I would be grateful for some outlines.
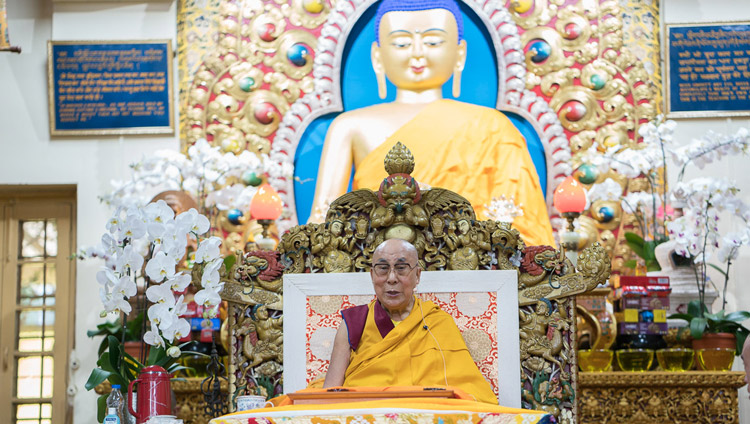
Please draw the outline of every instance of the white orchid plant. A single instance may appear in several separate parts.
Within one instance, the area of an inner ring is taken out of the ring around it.
[[[237,154],[222,151],[218,146],[212,146],[204,139],[199,139],[196,143],[188,148],[186,154],[170,150],[160,150],[136,163],[131,165],[132,175],[129,180],[112,181],[113,191],[100,198],[111,206],[125,208],[144,205],[151,199],[145,195],[155,191],[178,190],[189,194],[198,202],[199,210],[211,213],[213,208],[222,211],[231,209],[248,210],[252,198],[257,190],[254,181],[260,182],[260,175],[290,178],[293,174],[293,166],[288,164],[280,165],[270,160],[267,154],[257,155],[248,151]]]
[[[196,303],[204,307],[204,318],[215,317],[221,300],[219,294],[223,286],[219,276],[224,261],[219,248],[222,240],[217,237],[199,238],[208,232],[210,224],[206,217],[191,209],[176,216],[173,210],[162,200],[141,207],[117,208],[107,224],[107,231],[102,237],[100,244],[88,250],[90,254],[105,259],[105,265],[97,274],[100,297],[103,305],[102,316],[109,314],[124,315],[124,322],[132,311],[131,300],[138,293],[139,285],[151,305],[146,309],[150,329],[143,334],[143,342],[160,349],[151,352],[166,352],[160,359],[158,353],[149,357],[149,362],[169,362],[169,358],[178,358],[181,354],[179,340],[190,334],[190,323],[182,317],[188,308],[183,294],[194,279],[189,269],[180,269],[187,252],[189,243],[199,242],[192,261],[188,258],[187,263],[204,264],[200,290],[194,296]],[[113,352],[113,341],[109,340],[108,359],[101,358],[86,386],[94,387],[106,378],[115,383],[125,383],[135,377],[140,366],[138,359],[133,358],[121,351]],[[113,354],[119,355],[126,360],[112,358]],[[119,341],[114,340],[115,347]]]
[[[596,166],[602,174],[611,170],[631,180],[644,176],[649,186],[649,191],[629,191],[623,196],[624,190],[623,186],[610,178],[591,186],[588,195],[589,201],[606,200],[620,202],[623,212],[630,214],[635,218],[640,234],[627,231],[624,235],[629,246],[633,252],[644,260],[647,270],[655,271],[660,269],[654,254],[655,247],[668,240],[666,230],[668,186],[662,175],[666,175],[666,160],[672,146],[675,122],[659,116],[656,120],[640,127],[638,132],[643,141],[634,147],[613,146],[600,152],[596,145],[584,152],[581,156],[582,161]],[[636,260],[626,262],[626,266],[635,268]]]
[[[701,304],[704,303],[705,290],[709,281],[708,268],[715,268],[724,278],[722,294],[722,311],[726,306],[726,295],[732,261],[737,258],[741,247],[750,244],[750,205],[739,196],[739,190],[734,182],[726,179],[707,177],[698,177],[685,182],[679,181],[671,191],[671,201],[683,209],[683,215],[676,218],[667,224],[670,238],[676,242],[676,252],[682,256],[691,258],[696,265],[696,282],[698,286]],[[712,133],[672,152],[674,164],[682,167],[679,174],[680,180],[688,164],[693,163],[701,168],[706,164],[730,154],[747,154],[750,143],[750,133],[742,127],[734,136],[720,136]],[[732,231],[722,234],[720,227],[721,216],[728,216],[736,219]],[[717,260],[720,265],[710,264],[711,260]]]
[[[740,247],[750,244],[750,205],[739,196],[739,190],[734,182],[722,178],[700,177],[683,182],[686,167],[692,164],[701,169],[706,165],[729,155],[747,154],[750,147],[750,133],[744,127],[729,137],[711,132],[682,147],[672,146],[675,123],[659,117],[653,122],[641,127],[638,132],[644,139],[636,148],[612,148],[600,153],[595,146],[581,155],[582,162],[596,165],[601,172],[612,169],[630,179],[646,176],[651,188],[650,192],[631,192],[623,196],[623,187],[611,178],[593,185],[588,193],[591,200],[620,200],[623,211],[634,215],[643,234],[649,241],[633,233],[625,233],[628,244],[636,254],[655,264],[653,249],[659,243],[671,238],[676,244],[676,252],[694,262],[699,299],[690,303],[687,314],[677,314],[672,317],[689,320],[693,338],[700,338],[704,332],[726,331],[736,333],[740,349],[749,331],[739,323],[750,318],[750,313],[743,311],[726,314],[724,310],[727,304],[726,296],[731,264],[738,256]],[[722,310],[712,315],[705,304],[705,290],[710,281],[708,269],[713,268],[723,276]],[[669,191],[665,181],[659,184],[659,172],[666,176],[666,157],[671,158],[672,164],[679,170],[676,184]],[[719,222],[722,216],[739,218],[731,232],[721,233]],[[675,216],[670,219],[667,213],[669,202],[675,207]],[[659,270],[658,266],[647,263],[648,270]]]
[[[211,235],[212,217],[220,211],[231,209],[248,210],[261,175],[291,175],[291,169],[283,169],[273,164],[266,155],[258,155],[245,151],[239,154],[225,153],[218,147],[210,146],[206,140],[200,140],[183,153],[167,150],[159,151],[131,166],[132,175],[128,181],[112,181],[113,190],[101,199],[114,208],[114,212],[98,245],[84,249],[78,255],[83,258],[97,257],[104,260],[104,267],[96,274],[103,307],[101,315],[116,314],[125,328],[134,303],[147,315],[138,333],[151,348],[147,359],[136,359],[125,353],[118,338],[111,335],[107,337],[108,351],[102,353],[86,385],[89,390],[106,379],[115,384],[126,385],[137,376],[142,364],[165,366],[171,372],[183,368],[174,363],[184,345],[178,342],[190,333],[190,324],[183,316],[187,311],[185,293],[192,282],[197,287],[193,299],[203,310],[203,318],[209,319],[217,316],[223,285],[221,274],[224,262],[221,252],[222,238]],[[194,198],[199,206],[176,215],[174,211],[164,200],[148,203],[154,194],[168,190],[178,190]]]

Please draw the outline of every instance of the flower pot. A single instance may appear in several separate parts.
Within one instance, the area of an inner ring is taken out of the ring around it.
[[[704,333],[703,337],[699,339],[693,339],[692,344],[693,348],[696,352],[699,350],[714,349],[719,348],[732,349],[732,350],[736,349],[736,338],[734,334],[730,333]],[[701,370],[705,370],[700,361],[696,360],[697,369]]]
[[[146,352],[143,358],[147,357],[148,353],[148,345],[140,341],[127,341],[123,344],[124,348],[124,351],[130,355],[137,360],[141,360],[142,356],[141,357],[141,353],[145,348]]]

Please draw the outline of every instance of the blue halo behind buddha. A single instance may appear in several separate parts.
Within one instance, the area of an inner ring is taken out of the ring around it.
[[[349,35],[344,50],[341,69],[342,100],[345,112],[383,102],[391,102],[395,100],[396,87],[388,81],[388,96],[383,101],[378,97],[376,79],[370,56],[371,46],[375,39],[375,23],[377,9],[381,3],[376,3],[367,10],[356,23]],[[466,65],[463,74],[460,101],[495,108],[497,101],[498,84],[497,63],[491,38],[482,20],[464,3],[458,4],[463,20],[462,34],[468,45]],[[331,123],[338,113],[332,113],[318,118],[309,124],[299,142],[295,156],[294,171],[294,188],[297,217],[300,223],[306,223],[310,215],[319,163],[326,134]],[[539,137],[531,124],[519,115],[503,111],[525,138],[540,181],[542,192],[546,194],[547,182],[547,169],[544,148]],[[443,85],[443,97],[453,98],[451,94],[452,80]],[[402,1],[388,1],[388,3],[406,3]],[[407,3],[423,3],[411,0]]]

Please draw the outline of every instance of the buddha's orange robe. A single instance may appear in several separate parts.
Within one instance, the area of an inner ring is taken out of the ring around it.
[[[481,402],[497,404],[497,397],[473,361],[453,318],[430,301],[422,301],[416,298],[410,315],[393,328],[383,337],[375,321],[373,309],[375,302],[370,304],[366,323],[357,349],[351,353],[350,363],[347,369],[343,386],[405,386],[456,387],[466,392]]]
[[[485,107],[448,100],[439,100],[428,105],[413,119],[397,131],[363,160],[357,167],[352,189],[367,188],[377,191],[386,174],[383,165],[383,159],[391,148],[399,141],[408,147],[414,156],[416,165],[411,175],[421,183],[454,191],[463,196],[471,203],[480,219],[484,218],[485,205],[489,205],[493,197],[514,197],[515,203],[523,205],[523,215],[513,220],[513,227],[518,229],[527,245],[555,245],[546,205],[537,174],[527,148],[525,139],[509,120],[499,111]]]

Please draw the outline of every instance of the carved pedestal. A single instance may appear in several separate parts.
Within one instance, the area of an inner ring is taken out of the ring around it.
[[[187,378],[183,381],[177,380],[172,380],[171,385],[172,389],[175,393],[176,401],[174,412],[177,417],[183,419],[184,424],[207,424],[212,417],[205,412],[206,405],[204,399],[204,395],[201,390],[201,384],[204,380],[203,376],[198,378]],[[225,394],[228,389],[228,384],[222,380],[221,389]]]
[[[679,423],[739,423],[737,389],[745,385],[743,372],[709,372],[691,371],[682,373],[670,372],[653,372],[637,373],[615,372],[593,373],[583,372],[579,374],[579,411],[580,423],[621,423],[658,424],[670,422]]]

